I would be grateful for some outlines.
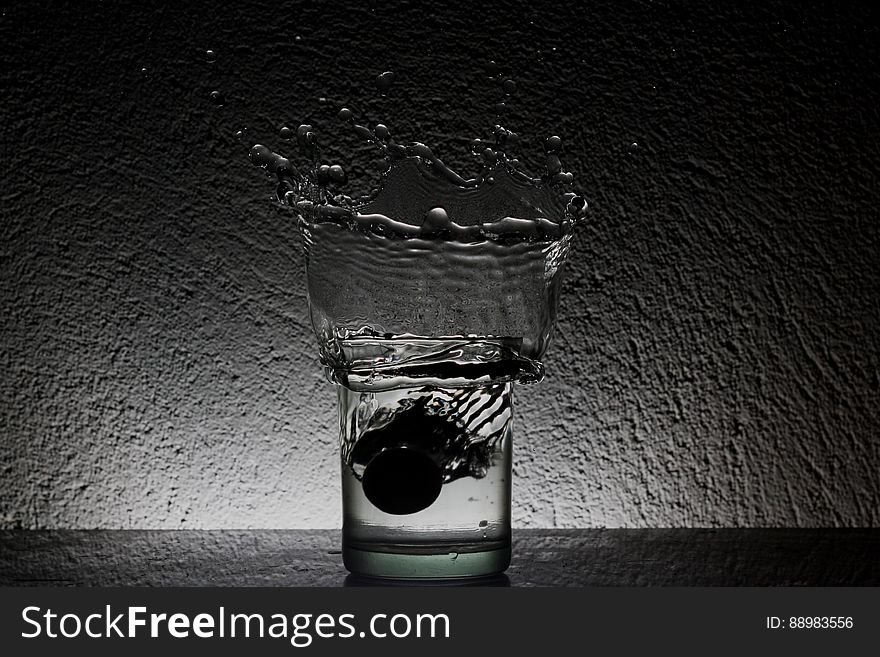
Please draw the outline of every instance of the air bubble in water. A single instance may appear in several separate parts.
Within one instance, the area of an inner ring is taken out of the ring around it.
[[[488,521],[486,520],[481,520],[479,523],[479,527],[484,528],[488,526]]]
[[[224,98],[220,91],[215,90],[210,93],[210,98],[213,103],[218,106],[223,106],[225,102]]]
[[[209,49],[205,51],[205,58],[208,63],[213,63],[217,60],[217,56],[214,50]]]
[[[286,140],[290,140],[294,136],[294,132],[291,128],[284,126],[279,131],[279,135],[281,139]]]
[[[511,95],[515,93],[516,89],[516,84],[514,80],[510,79],[505,79],[501,84],[502,91],[507,95]]]
[[[458,558],[459,554],[458,553],[453,551],[448,554],[450,560],[454,561]]]
[[[391,71],[385,71],[376,77],[376,86],[378,91],[383,95],[387,94],[395,79],[395,74]]]
[[[634,142],[630,143],[627,148],[628,153],[633,154],[637,152],[639,148],[639,147],[638,143]]]

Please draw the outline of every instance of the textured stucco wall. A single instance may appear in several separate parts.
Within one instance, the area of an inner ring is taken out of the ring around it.
[[[518,391],[514,501],[517,526],[608,526],[877,525],[880,520],[880,223],[878,219],[878,22],[875,10],[781,2],[710,2],[560,3],[540,10],[520,2],[456,13],[407,2],[348,8],[339,3],[210,4],[152,9],[145,5],[15,2],[0,11],[2,142],[0,344],[0,527],[335,527],[340,521],[334,390],[320,374],[309,326],[294,225],[267,201],[271,189],[233,136],[239,128],[278,148],[277,128],[306,118],[328,128],[340,103],[389,123],[399,135],[429,142],[453,164],[472,136],[490,136],[492,94],[481,63],[494,58],[516,77],[519,87],[508,124],[524,135],[561,134],[592,208],[591,221],[577,236],[545,383]],[[399,74],[389,99],[375,98],[371,78],[389,67]],[[340,136],[329,155],[340,158],[355,146]],[[228,102],[215,108],[207,96],[220,89]],[[217,50],[217,62],[205,62],[206,48]]]

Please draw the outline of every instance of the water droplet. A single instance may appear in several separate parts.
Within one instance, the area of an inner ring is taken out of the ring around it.
[[[338,118],[344,121],[348,121],[352,120],[353,114],[351,110],[345,107],[343,107],[338,114]]]
[[[405,158],[407,154],[406,147],[402,145],[393,143],[389,143],[386,147],[389,156],[394,159],[401,159]]]
[[[215,51],[209,49],[205,51],[205,58],[208,63],[213,63],[217,60],[217,56]]]
[[[329,177],[331,181],[339,185],[344,185],[347,181],[347,175],[343,168],[339,165],[333,165],[329,167]]]
[[[374,133],[377,139],[381,141],[387,141],[390,136],[390,132],[387,127],[383,124],[377,124],[374,130]]]
[[[353,123],[352,126],[355,133],[359,138],[365,141],[369,141],[373,138],[373,133],[365,126]]]
[[[507,95],[511,95],[515,93],[516,89],[516,84],[514,80],[510,79],[505,79],[501,84],[502,91]]]
[[[281,139],[286,140],[290,140],[294,135],[293,130],[286,126],[279,129],[279,135]]]
[[[225,102],[224,98],[220,91],[215,90],[210,93],[210,98],[213,103],[218,106],[223,106]]]
[[[301,124],[297,129],[296,134],[297,144],[307,153],[311,155],[315,155],[315,149],[317,145],[317,136],[313,130],[312,126],[308,124]]]
[[[316,179],[318,184],[323,186],[328,184],[330,180],[330,166],[325,164],[318,167],[316,171]]]
[[[270,149],[260,144],[256,144],[250,149],[249,156],[250,160],[254,165],[262,167],[268,167],[274,160],[274,155]]]
[[[557,151],[561,148],[562,144],[562,140],[559,136],[553,135],[545,140],[544,145],[544,149],[546,153],[553,153]]]
[[[385,71],[376,77],[376,86],[381,95],[385,95],[393,84],[395,77],[394,71]]]
[[[561,170],[561,162],[558,156],[554,152],[549,152],[546,157],[546,168],[549,174],[558,174]]]
[[[506,103],[502,101],[497,103],[496,102],[495,109],[496,114],[502,114],[506,111],[507,107]]]
[[[449,556],[450,560],[454,561],[458,558],[459,554],[456,552],[451,552],[447,555]]]
[[[142,67],[140,72],[143,77],[147,77],[148,75],[148,70],[146,67]]]
[[[470,145],[470,149],[473,155],[478,156],[482,155],[483,152],[486,147],[482,139],[476,138],[471,141]]]
[[[277,155],[275,157],[275,172],[280,176],[284,176],[290,174],[292,170],[290,162],[287,158]]]
[[[436,207],[427,211],[424,216],[420,229],[422,234],[435,236],[449,231],[451,227],[451,221],[445,209],[441,207]],[[447,409],[441,409],[440,413],[442,414]]]
[[[582,196],[574,195],[570,199],[567,205],[568,213],[576,216],[582,214],[587,208],[587,202]]]
[[[484,528],[488,526],[488,521],[486,520],[481,520],[479,523],[479,527]]]
[[[482,536],[484,539],[487,538],[487,532],[483,532],[482,535]]]
[[[639,147],[638,143],[634,142],[632,142],[627,148],[628,153],[633,154],[637,152],[639,148]]]
[[[411,152],[416,156],[420,157],[424,160],[429,161],[433,158],[433,154],[430,148],[424,144],[418,142],[413,144],[411,148]]]
[[[300,42],[302,40],[302,36],[298,35],[297,34],[294,38],[294,39],[296,42]]]
[[[499,70],[498,64],[493,60],[487,62],[485,67],[486,71],[489,76],[494,76],[498,74]]]
[[[276,187],[276,197],[279,202],[286,203],[289,195],[293,193],[293,185],[288,179],[284,178],[279,181]]]

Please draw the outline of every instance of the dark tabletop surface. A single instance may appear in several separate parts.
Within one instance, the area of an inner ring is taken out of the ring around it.
[[[505,577],[489,580],[488,584],[521,586],[818,586],[880,585],[880,529],[590,529],[586,530],[520,530],[514,532],[513,561]],[[324,530],[122,531],[0,531],[0,585],[61,586],[335,586],[370,584],[349,576],[342,563],[339,531]]]

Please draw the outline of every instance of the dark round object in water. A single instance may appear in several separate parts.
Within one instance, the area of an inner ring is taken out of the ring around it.
[[[432,458],[420,451],[404,447],[396,447],[383,450],[373,458],[365,468],[362,479],[363,491],[368,500],[381,511],[394,515],[409,515],[427,508],[432,505],[439,495],[442,485],[442,473],[440,468]]]

